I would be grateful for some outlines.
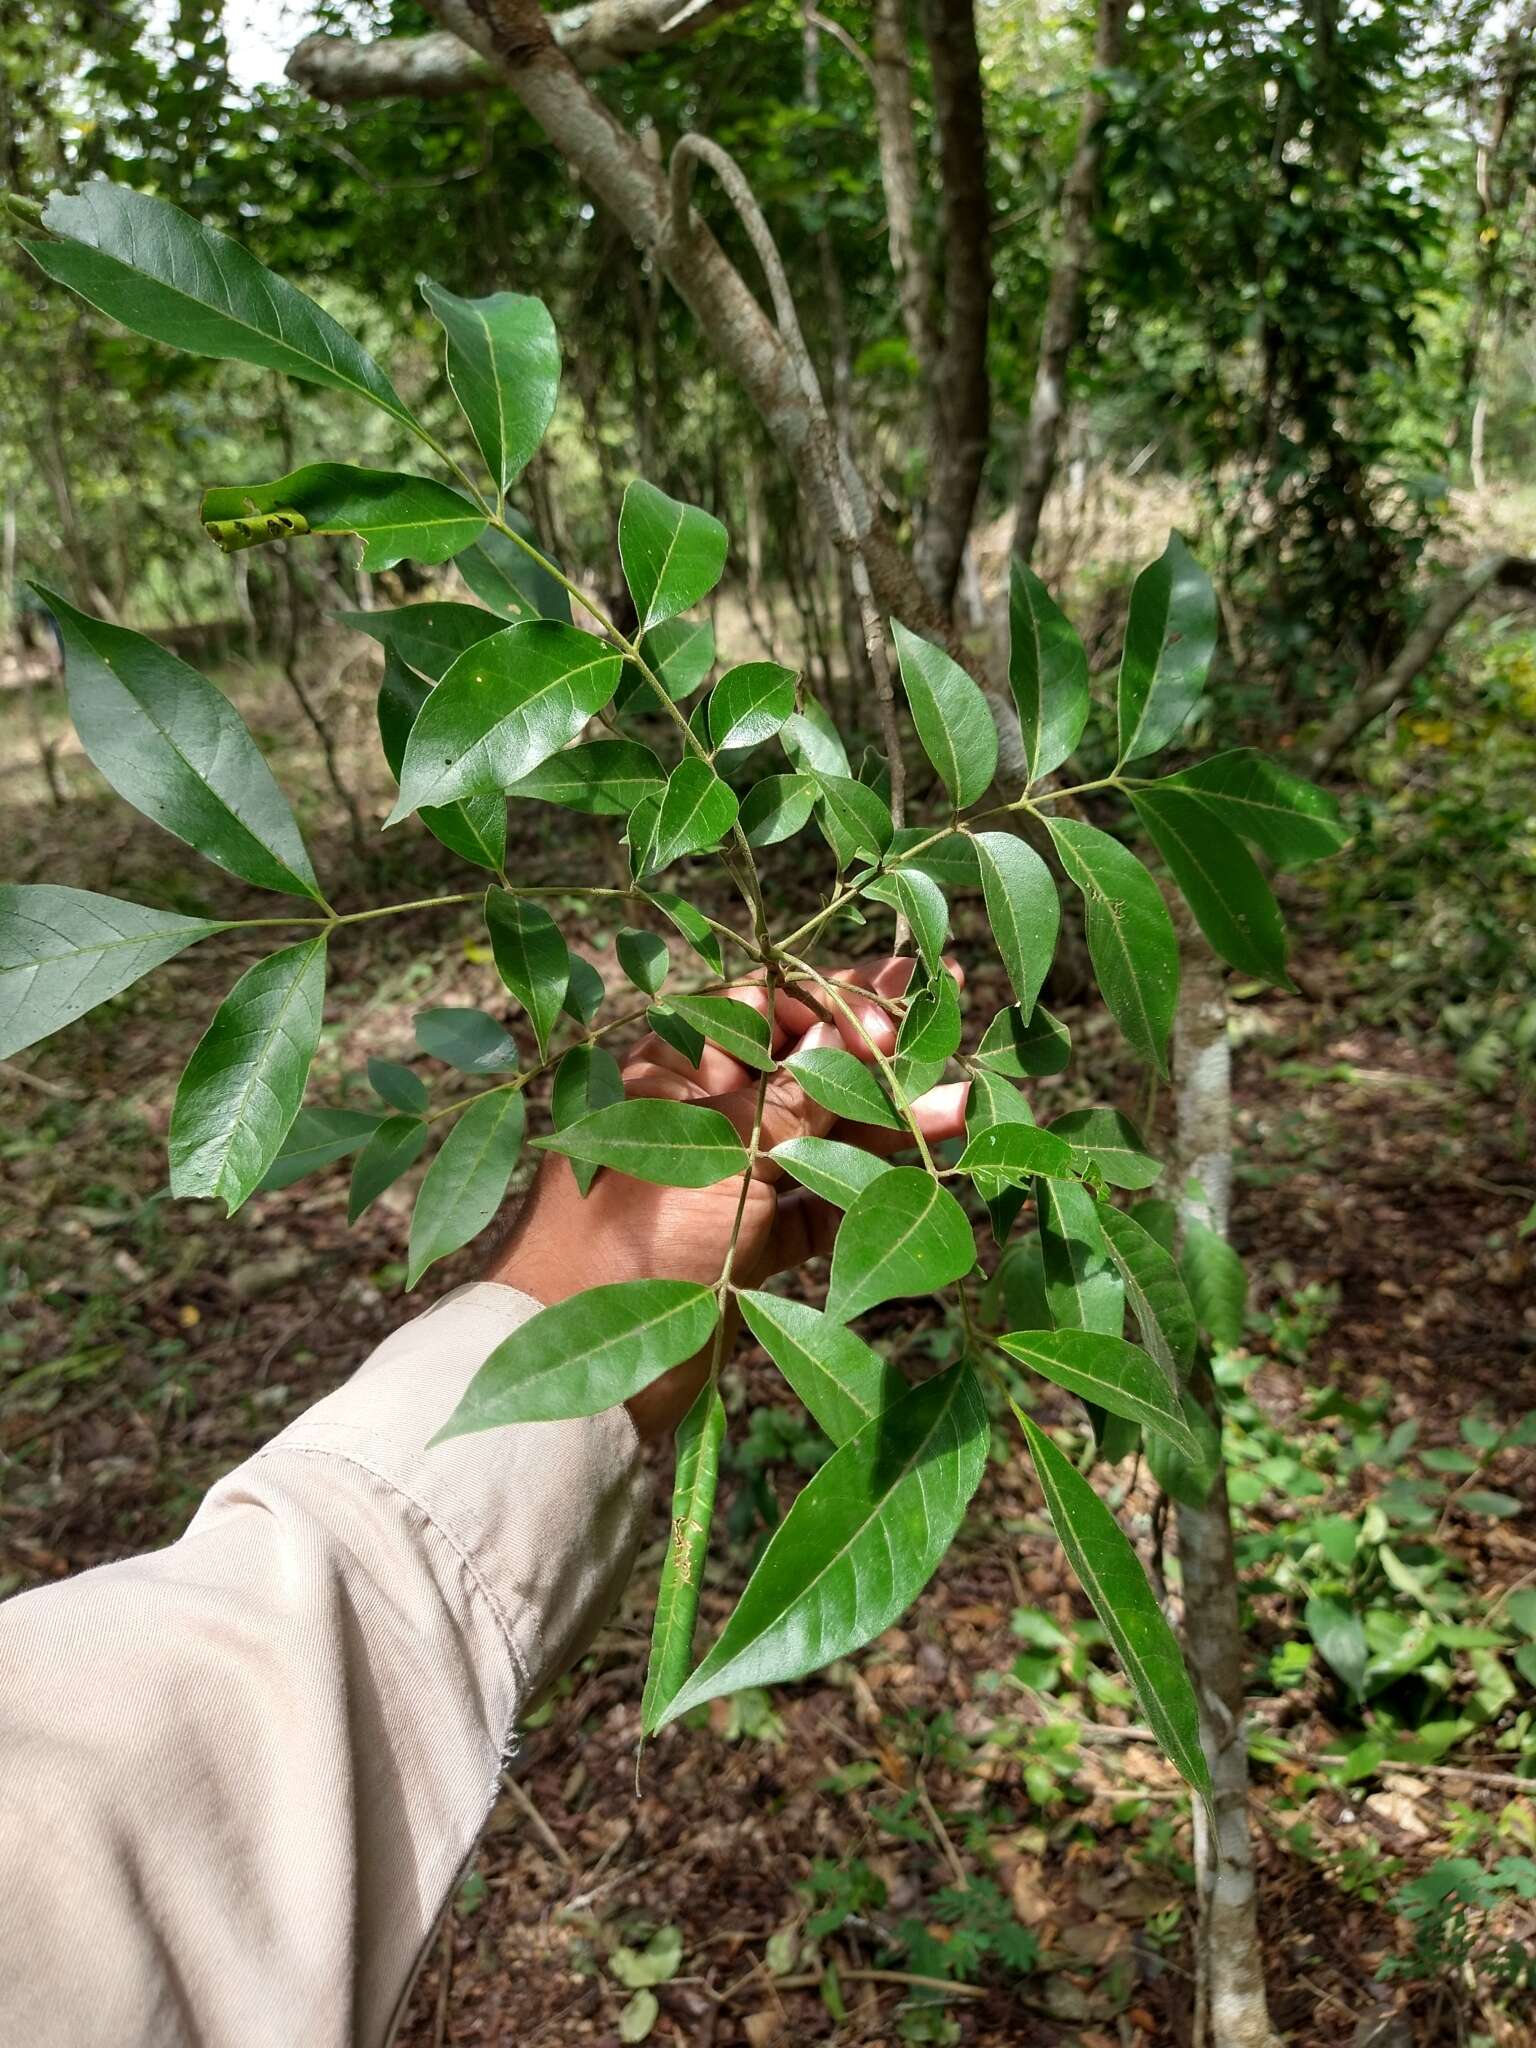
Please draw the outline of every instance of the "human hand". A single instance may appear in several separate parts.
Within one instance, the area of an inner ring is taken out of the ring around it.
[[[767,1153],[793,1136],[831,1136],[884,1155],[912,1142],[906,1133],[841,1122],[809,1098],[782,1067],[766,1079],[760,1147],[744,1197],[739,1176],[699,1189],[659,1187],[610,1170],[600,1173],[585,1199],[564,1156],[547,1153],[515,1229],[485,1276],[551,1305],[597,1284],[654,1277],[718,1283],[734,1236],[731,1278],[748,1286],[830,1250],[842,1212],[791,1183]],[[817,1046],[842,1046],[869,1062],[894,1050],[897,1019],[870,994],[890,998],[906,991],[914,962],[891,957],[871,967],[838,974],[836,1001],[810,986],[777,991],[771,1021],[772,1047],[778,1058]],[[705,1104],[722,1112],[749,1144],[756,1120],[760,1077],[711,1044],[697,1066],[652,1034],[641,1041],[624,1068],[625,1093]],[[707,1377],[714,1346],[666,1374],[627,1403],[642,1438],[664,1434],[676,1427]],[[940,1085],[912,1106],[920,1129],[931,1144],[963,1130],[968,1083]],[[760,981],[733,988],[732,995],[767,1015],[768,995]]]

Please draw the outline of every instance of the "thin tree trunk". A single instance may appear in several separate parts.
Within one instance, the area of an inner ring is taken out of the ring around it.
[[[1244,1647],[1224,1463],[1203,1507],[1176,1507],[1186,1649],[1199,1703],[1201,1740],[1213,1781],[1214,1826],[1196,1801],[1194,1823],[1198,1903],[1195,2048],[1281,2048],[1267,2009],[1258,1921],[1245,1728]],[[1176,1175],[1181,1195],[1181,1224],[1196,1219],[1225,1236],[1229,1230],[1232,1171],[1230,1057],[1224,972],[1181,912],[1181,985],[1175,1031],[1177,1102]],[[1208,1371],[1195,1389],[1220,1430],[1220,1416]]]
[[[871,60],[857,53],[869,72],[874,97],[878,151],[887,215],[887,241],[904,331],[925,388],[931,373],[938,342],[933,326],[934,286],[917,226],[921,188],[912,113],[907,0],[873,0]]]
[[[1043,509],[1055,476],[1068,404],[1068,361],[1080,335],[1085,282],[1092,262],[1095,218],[1098,208],[1103,125],[1108,103],[1097,79],[1118,64],[1129,0],[1099,0],[1093,59],[1094,76],[1084,97],[1075,152],[1061,194],[1060,248],[1048,291],[1026,433],[1013,546],[1020,561],[1030,562],[1037,541]]]
[[[973,0],[923,0],[922,21],[930,56],[939,161],[944,269],[942,338],[932,368],[927,501],[914,555],[918,575],[930,598],[947,617],[950,613],[986,459],[991,415],[988,349],[992,271],[986,128]]]

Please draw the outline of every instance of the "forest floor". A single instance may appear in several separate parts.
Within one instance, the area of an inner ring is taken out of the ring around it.
[[[974,1513],[920,1605],[864,1653],[795,1688],[716,1704],[635,1755],[649,1610],[668,1525],[660,1487],[647,1551],[620,1612],[530,1730],[471,1870],[423,1967],[402,2037],[412,2048],[477,2042],[547,2048],[648,2038],[670,2044],[1082,2043],[1082,2048],[1169,2048],[1188,2039],[1191,2009],[1188,1800],[1149,1744],[1047,1526],[1027,1468],[1001,1431]],[[1510,1445],[1464,1483],[1465,1453],[1536,1410],[1536,1293],[1523,1222],[1536,1185],[1511,1084],[1473,1092],[1434,1033],[1361,1020],[1357,967],[1324,939],[1311,884],[1286,892],[1306,993],[1237,992],[1239,1180],[1233,1231],[1252,1278],[1248,1344],[1229,1365],[1240,1537],[1251,1586],[1257,1828],[1267,1957],[1277,2022],[1299,2048],[1535,2039],[1498,1972],[1536,1930],[1519,1882],[1428,1937],[1389,1902],[1453,1853],[1486,1866],[1536,1857],[1536,1693],[1497,1653],[1500,1608],[1536,1581],[1536,1449]],[[208,1484],[341,1378],[413,1307],[401,1295],[409,1183],[345,1229],[342,1169],[250,1202],[231,1223],[165,1192],[164,1140],[178,1068],[249,947],[219,939],[183,955],[88,1022],[0,1071],[0,1592],[44,1582],[175,1537]],[[1355,1569],[1362,1601],[1434,1613],[1449,1631],[1397,1724],[1458,1730],[1394,1770],[1329,1766],[1377,1730],[1303,1641],[1308,1569],[1282,1554],[1289,1533],[1322,1515],[1355,1519],[1376,1551]],[[251,910],[252,899],[116,802],[66,745],[55,766],[71,801],[52,808],[22,727],[3,754],[9,879],[62,881],[192,909]],[[432,1003],[493,1000],[470,908],[341,931],[312,1100],[363,1106],[365,1056],[412,1057],[411,1013]],[[703,1619],[713,1629],[746,1578],[767,1502],[783,1507],[823,1449],[761,1353],[742,1345],[731,1378],[733,1441]],[[336,815],[281,685],[246,674],[231,685],[300,808],[333,897],[362,904],[464,886],[446,855],[414,827],[361,860],[320,821]],[[525,808],[510,858],[524,881],[609,880],[593,825]],[[1131,1070],[1074,989],[1049,990],[1101,1098],[1145,1114]],[[870,1319],[891,1356],[944,1357],[955,1338],[932,1307],[912,1303]],[[1137,1470],[1107,1480],[1148,1554],[1156,1537],[1155,1497]],[[610,980],[616,971],[589,901],[572,885],[562,925]],[[428,1299],[476,1273],[474,1246],[431,1273]],[[977,957],[980,906],[959,902],[956,949]],[[813,877],[790,868],[782,900],[814,905]],[[1005,1000],[982,973],[970,986],[973,1017]],[[348,774],[367,721],[354,709],[342,737]],[[1084,1083],[1041,1083],[1055,1110]]]

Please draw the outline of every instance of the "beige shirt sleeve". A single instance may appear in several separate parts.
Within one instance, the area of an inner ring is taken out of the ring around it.
[[[354,1377],[215,1486],[177,1544],[13,1599],[0,1608],[0,2041],[38,2047],[337,2048],[385,2041],[433,1924],[488,1813],[519,1712],[574,1657],[615,1603],[632,1565],[646,1492],[638,1445],[627,1413],[488,1431],[425,1448],[485,1356],[539,1307],[512,1289],[485,1283],[461,1289],[389,1337]]]

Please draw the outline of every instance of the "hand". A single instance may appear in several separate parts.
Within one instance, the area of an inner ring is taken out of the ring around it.
[[[583,1200],[567,1159],[547,1153],[515,1230],[486,1275],[550,1305],[595,1285],[654,1277],[718,1283],[741,1211],[732,1266],[732,1280],[750,1286],[830,1250],[842,1212],[792,1184],[766,1154],[776,1145],[798,1135],[828,1135],[883,1155],[911,1143],[907,1133],[842,1122],[808,1098],[790,1074],[779,1068],[767,1079],[761,1144],[743,1205],[739,1176],[702,1189],[661,1188],[613,1171],[602,1171]],[[813,988],[777,993],[771,1024],[773,1050],[778,1057],[816,1046],[842,1046],[867,1060],[894,1050],[896,1020],[863,990],[888,997],[904,993],[915,963],[905,957],[833,976],[842,992],[836,1002]],[[623,1070],[627,1094],[707,1104],[725,1114],[749,1144],[756,1118],[759,1077],[715,1046],[707,1046],[697,1066],[652,1034],[641,1041]],[[713,1343],[701,1355],[664,1375],[627,1404],[642,1438],[663,1435],[677,1426],[708,1376]],[[930,1144],[962,1131],[968,1083],[939,1086],[912,1106],[918,1123]],[[767,1015],[767,992],[759,981],[732,989],[732,995]]]

